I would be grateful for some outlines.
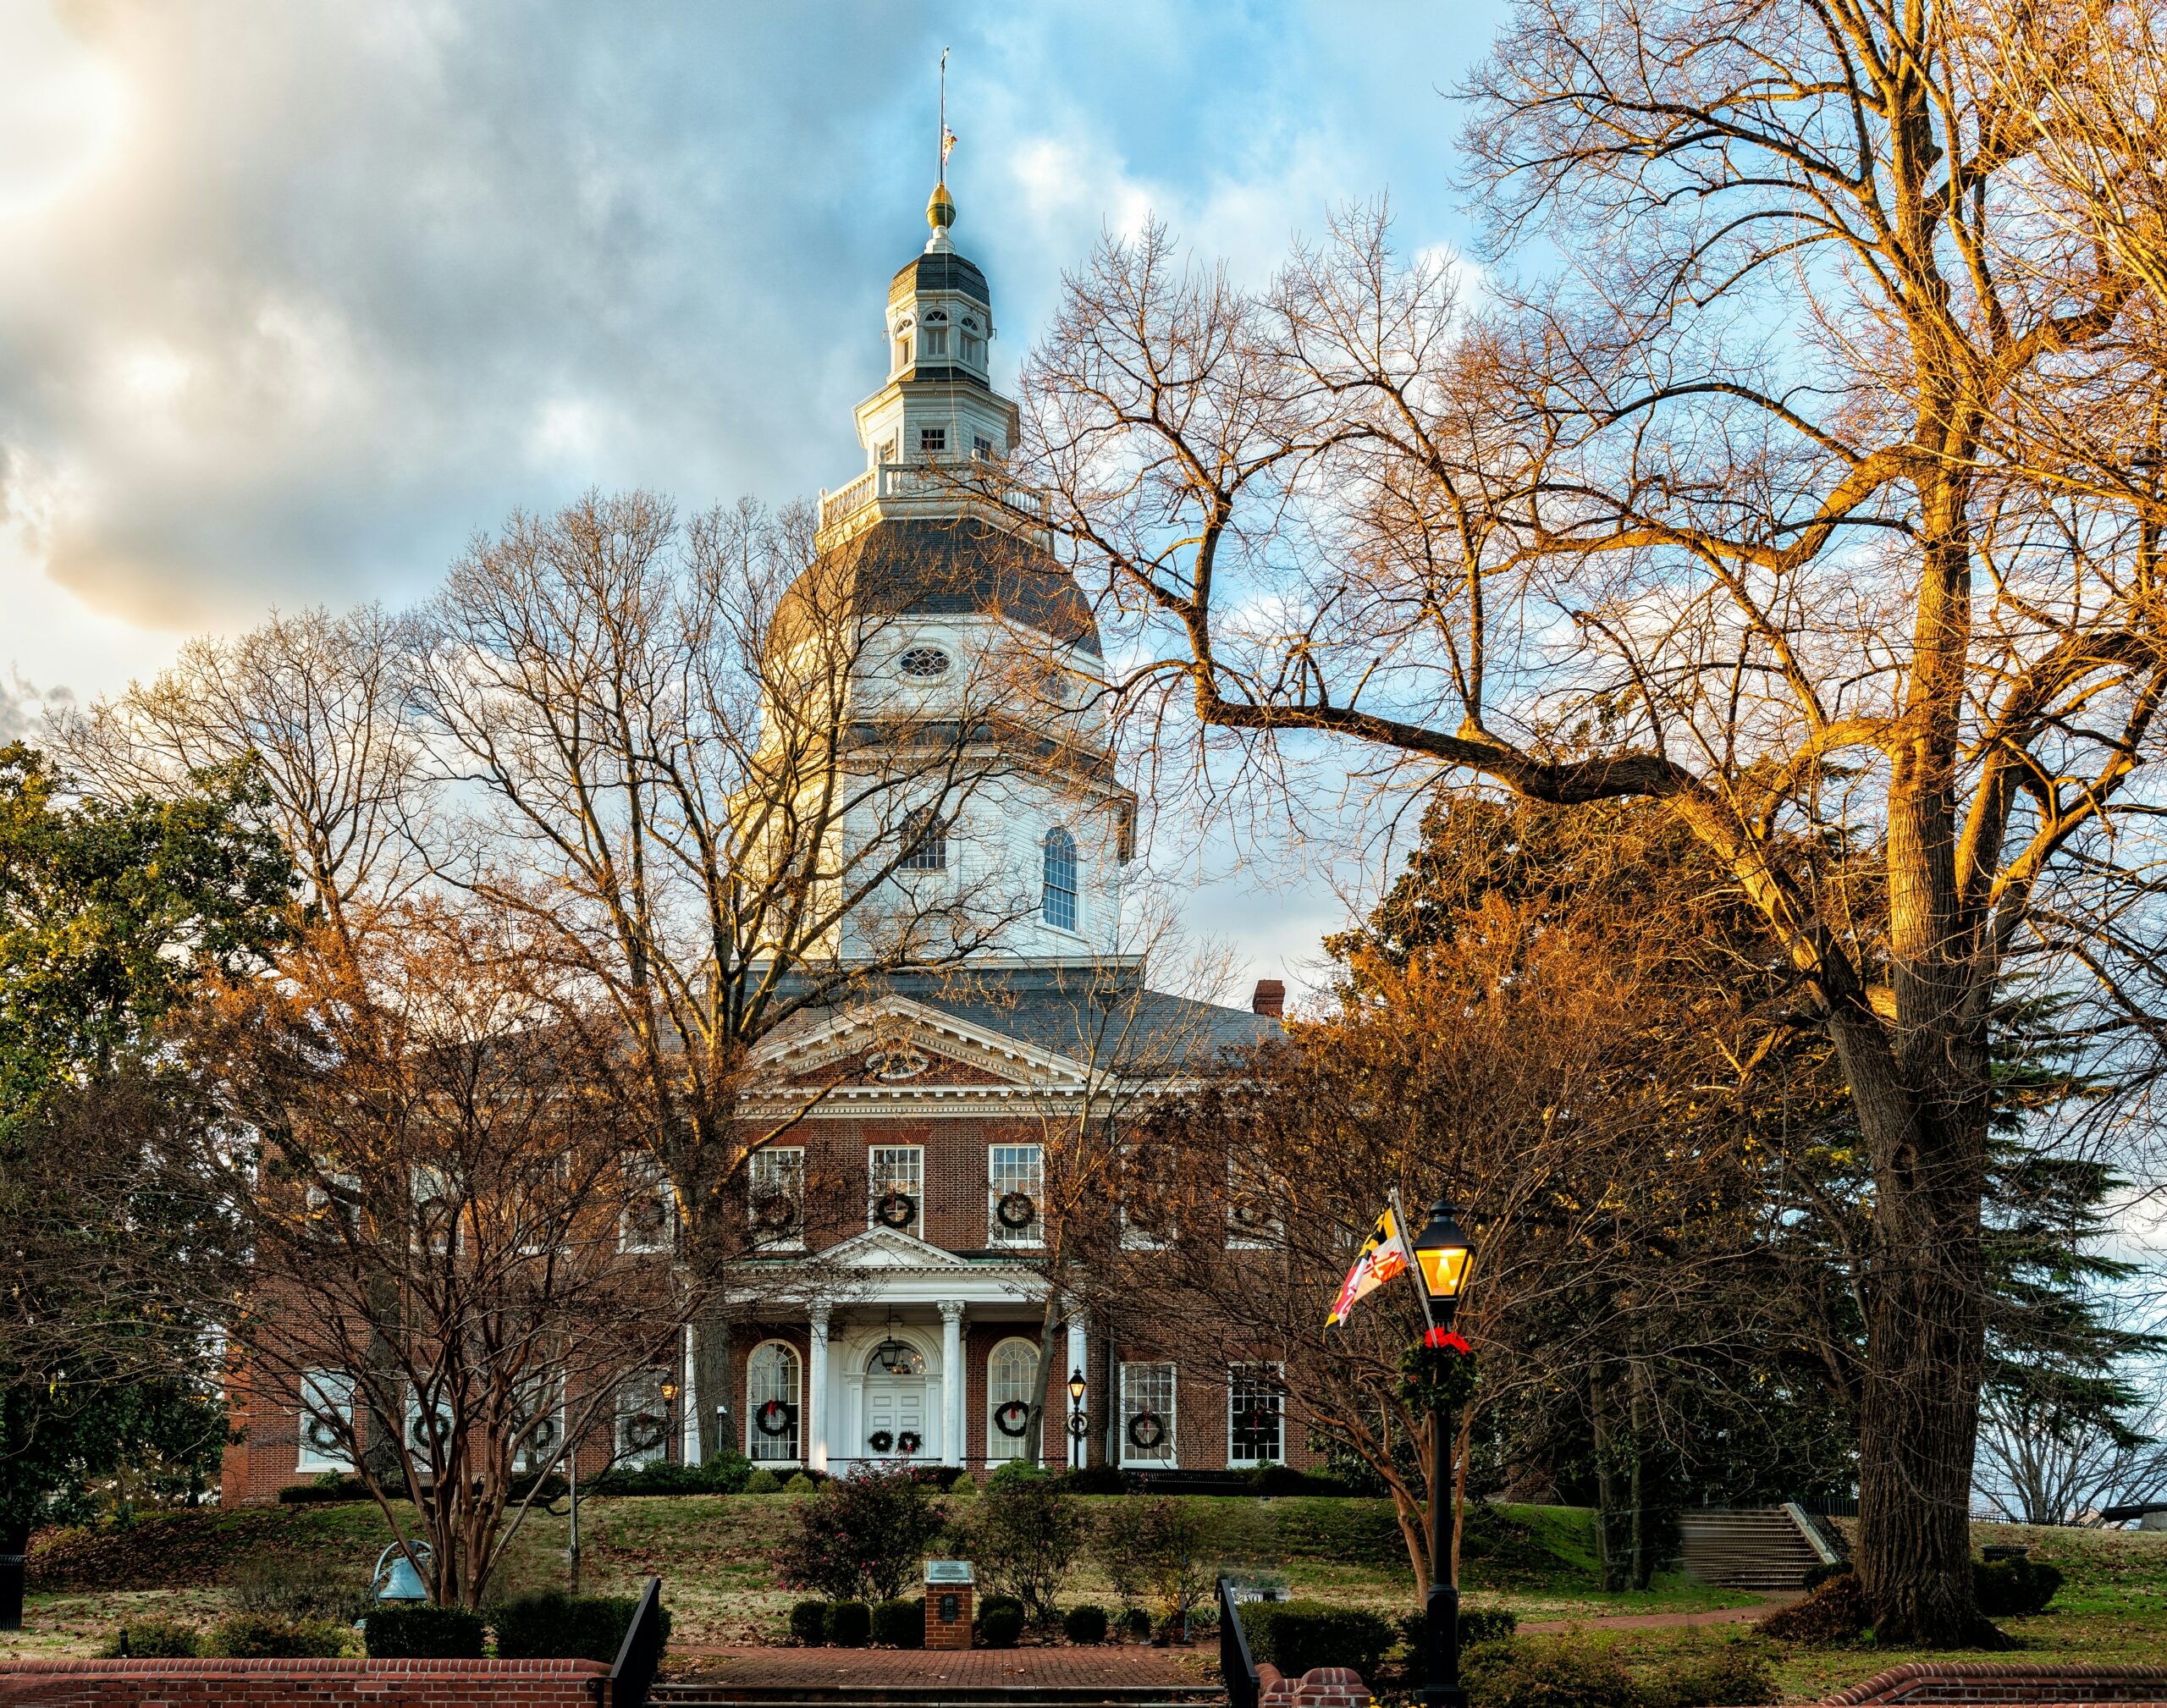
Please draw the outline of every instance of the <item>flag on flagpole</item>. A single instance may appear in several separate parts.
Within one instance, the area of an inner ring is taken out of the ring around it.
[[[1376,1226],[1347,1275],[1326,1322],[1326,1329],[1342,1325],[1355,1303],[1379,1287],[1409,1270],[1406,1249],[1393,1210],[1388,1207],[1378,1218]]]
[[[956,133],[943,126],[940,154],[941,164],[944,171],[957,139]]]

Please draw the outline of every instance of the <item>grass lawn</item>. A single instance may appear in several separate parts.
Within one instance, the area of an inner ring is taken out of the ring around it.
[[[88,1654],[124,1618],[153,1612],[208,1622],[226,1608],[234,1574],[266,1558],[323,1563],[361,1583],[389,1536],[374,1507],[357,1504],[205,1510],[145,1519],[127,1531],[47,1533],[34,1542],[25,1631],[0,1643],[0,1655]],[[590,1590],[629,1593],[648,1574],[661,1576],[675,1613],[679,1650],[780,1639],[794,1593],[776,1585],[769,1560],[775,1532],[795,1496],[598,1498],[582,1502],[585,1584]],[[1414,1607],[1413,1579],[1388,1502],[1314,1498],[1188,1497],[1210,1513],[1216,1551],[1227,1568],[1277,1576],[1293,1594],[1396,1614]],[[1525,1619],[1598,1620],[1625,1614],[1701,1612],[1751,1604],[1757,1598],[1666,1578],[1645,1595],[1603,1595],[1598,1586],[1591,1513],[1581,1508],[1489,1507],[1473,1514],[1463,1561],[1466,1599],[1474,1606],[1510,1606]],[[2006,1626],[2028,1658],[2155,1661],[2167,1652],[2167,1534],[1980,1527],[1978,1541],[2026,1541],[2068,1576],[2050,1612]],[[1914,1656],[1863,1645],[1833,1650],[1769,1649],[1786,1700],[1812,1701]],[[497,1588],[508,1594],[565,1582],[565,1518],[537,1512],[522,1529]],[[1699,1644],[1751,1639],[1750,1626],[1606,1632],[1635,1665]],[[1068,1584],[1067,1603],[1114,1601],[1102,1573],[1087,1566]],[[1102,1509],[1113,1497],[1084,1497],[1086,1509]]]

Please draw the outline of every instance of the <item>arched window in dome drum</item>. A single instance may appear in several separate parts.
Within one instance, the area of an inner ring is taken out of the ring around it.
[[[900,370],[911,365],[911,347],[912,323],[907,319],[898,322],[892,332],[892,368]]]
[[[1064,829],[1057,825],[1049,829],[1043,841],[1043,874],[1042,912],[1046,923],[1060,929],[1073,931],[1077,928],[1078,900],[1077,851],[1073,837]]]
[[[948,353],[948,327],[946,313],[935,309],[924,316],[922,335],[923,353],[928,360],[946,359]]]
[[[968,316],[961,322],[962,355],[963,361],[971,366],[983,367],[985,361],[985,341],[976,320]]]

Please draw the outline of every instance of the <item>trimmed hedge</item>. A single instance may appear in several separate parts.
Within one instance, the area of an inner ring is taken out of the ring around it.
[[[608,1662],[615,1661],[639,1604],[637,1597],[574,1596],[554,1590],[518,1598],[499,1606],[494,1613],[498,1657],[507,1659],[586,1659]],[[670,1627],[670,1613],[665,1607],[662,1615],[665,1647]]]
[[[1517,1631],[1517,1615],[1508,1609],[1480,1610],[1461,1607],[1458,1620],[1460,1643],[1463,1650],[1481,1644],[1512,1639]],[[1400,1617],[1392,1623],[1397,1635],[1411,1656],[1419,1661],[1425,1652],[1428,1624],[1425,1609]]]
[[[824,1643],[826,1603],[818,1600],[803,1600],[793,1605],[789,1616],[790,1628],[794,1639],[807,1646],[818,1646]]]
[[[1022,1602],[1012,1596],[997,1595],[986,1597],[979,1606],[977,1622],[979,1635],[987,1647],[1001,1649],[1015,1647],[1025,1624],[1025,1610]]]
[[[250,1659],[326,1659],[340,1657],[351,1634],[350,1629],[324,1621],[299,1621],[244,1613],[230,1615],[217,1623],[203,1638],[197,1652],[208,1658]]]
[[[1246,1603],[1240,1610],[1253,1660],[1273,1663],[1285,1677],[1298,1678],[1315,1667],[1348,1667],[1371,1679],[1394,1639],[1394,1632],[1381,1616],[1368,1610],[1335,1606],[1318,1601],[1297,1600],[1283,1603]]]
[[[743,1491],[754,1470],[751,1461],[740,1452],[725,1447],[700,1466],[690,1466],[667,1462],[633,1468],[618,1468],[603,1473],[587,1486],[592,1494],[612,1496],[645,1496],[701,1494],[736,1494]]]
[[[1120,1495],[1128,1492],[1130,1484],[1127,1474],[1117,1466],[1103,1465],[1073,1468],[1064,1474],[1061,1481],[1066,1492],[1082,1495]]]
[[[134,1620],[118,1628],[98,1652],[102,1658],[194,1658],[201,1652],[201,1635],[195,1626],[176,1620],[156,1617]]]
[[[1109,1628],[1109,1618],[1105,1608],[1087,1604],[1070,1609],[1063,1617],[1063,1633],[1071,1643],[1079,1645],[1100,1645],[1106,1641]]]
[[[1349,1485],[1335,1476],[1301,1471],[1281,1463],[1267,1463],[1254,1467],[1246,1476],[1250,1489],[1258,1495],[1270,1496],[1348,1496],[1354,1492]]]
[[[917,1649],[924,1647],[925,1608],[922,1599],[898,1598],[879,1601],[871,1609],[871,1634],[875,1645],[900,1649]]]
[[[427,1603],[400,1606],[378,1606],[366,1615],[363,1622],[368,1656],[372,1659],[481,1659],[484,1650],[484,1623],[480,1616],[465,1609]]]
[[[857,1647],[866,1646],[871,1636],[871,1609],[863,1601],[850,1600],[827,1603],[824,1611],[824,1640],[831,1646]]]

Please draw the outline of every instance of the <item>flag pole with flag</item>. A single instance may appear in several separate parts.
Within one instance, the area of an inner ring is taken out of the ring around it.
[[[1326,1329],[1343,1325],[1354,1304],[1387,1281],[1409,1270],[1410,1264],[1404,1237],[1396,1212],[1396,1193],[1393,1202],[1379,1215],[1374,1227],[1344,1279],[1325,1325]]]

